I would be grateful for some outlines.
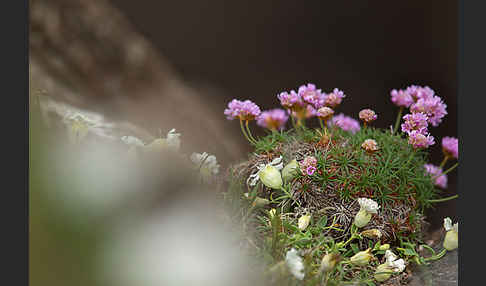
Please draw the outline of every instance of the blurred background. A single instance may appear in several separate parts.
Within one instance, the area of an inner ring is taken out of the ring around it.
[[[430,130],[437,143],[431,149],[431,162],[438,165],[442,158],[440,139],[445,136],[457,136],[457,86],[458,22],[457,1],[321,1],[227,1],[219,0],[201,1],[59,0],[30,0],[30,58],[31,94],[42,94],[61,102],[102,114],[114,122],[129,122],[139,127],[148,138],[175,128],[183,135],[182,148],[189,153],[206,151],[216,155],[224,170],[229,164],[245,159],[250,148],[239,132],[237,123],[225,119],[223,111],[231,98],[250,99],[265,109],[277,107],[276,94],[310,82],[327,92],[336,87],[344,91],[347,96],[339,110],[356,118],[362,108],[373,108],[378,114],[377,127],[387,128],[394,123],[398,109],[390,101],[389,90],[405,88],[412,84],[430,86],[447,104],[447,115],[442,124]],[[427,213],[433,229],[441,228],[443,216],[456,217],[456,202],[452,200],[438,205]],[[457,194],[457,180],[455,171],[448,175],[449,185],[443,196]]]

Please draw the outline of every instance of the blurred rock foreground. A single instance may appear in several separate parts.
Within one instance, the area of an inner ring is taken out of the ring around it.
[[[205,101],[211,93],[218,92],[216,88],[193,87],[182,79],[162,56],[130,24],[107,0],[30,0],[30,80],[31,104],[37,104],[37,100],[42,99],[44,109],[55,114],[64,103],[101,115],[108,128],[107,135],[116,138],[125,135],[134,135],[149,141],[161,133],[164,137],[168,130],[175,128],[182,134],[183,149],[191,150],[185,153],[206,151],[216,155],[222,166],[245,157],[249,147],[243,145],[237,127],[228,130],[222,122],[222,110],[215,110]],[[417,270],[410,285],[457,285],[457,250],[423,270]],[[443,233],[439,232],[430,235],[435,246],[440,245]]]

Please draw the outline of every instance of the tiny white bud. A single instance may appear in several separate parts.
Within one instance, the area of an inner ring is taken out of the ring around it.
[[[301,216],[298,221],[298,228],[303,231],[304,230],[306,229],[309,224],[311,216],[309,215],[303,215],[305,216]]]

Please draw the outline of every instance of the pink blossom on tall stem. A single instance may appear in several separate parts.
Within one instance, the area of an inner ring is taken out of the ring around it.
[[[417,113],[421,112],[426,114],[428,118],[428,122],[433,126],[437,126],[441,123],[442,119],[447,113],[446,109],[447,105],[443,102],[441,98],[437,96],[433,96],[428,98],[422,98],[418,99],[416,103],[412,104],[410,107],[410,111],[413,113]]]
[[[261,113],[260,109],[256,104],[249,100],[241,101],[234,98],[228,105],[228,109],[225,109],[224,113],[227,117],[227,119],[232,120],[236,118],[245,121],[254,120]]]
[[[330,93],[326,95],[325,100],[325,105],[330,107],[333,108],[334,108],[342,102],[342,100],[345,96],[344,92],[336,88],[334,88],[334,90]]]
[[[444,174],[442,174],[443,170],[439,167],[436,166],[432,164],[425,164],[424,166],[426,173],[430,174],[433,179],[434,185],[438,186],[445,189],[447,186],[447,176]]]
[[[407,108],[412,104],[414,103],[414,100],[411,95],[407,92],[403,90],[399,90],[393,89],[390,93],[391,97],[391,101],[396,105],[400,107],[404,107]]]
[[[421,112],[418,113],[406,114],[403,118],[405,122],[401,125],[402,132],[404,132],[408,133],[414,130],[418,131],[420,133],[425,134],[429,131],[427,131],[428,123],[428,118],[426,114]]]
[[[414,101],[416,101],[420,99],[425,99],[432,98],[435,94],[435,93],[430,87],[426,86],[424,87],[416,85],[412,85],[406,88],[405,92],[408,93],[412,97]]]
[[[303,85],[299,87],[298,91],[298,95],[302,98],[302,100],[316,109],[317,109],[323,106],[325,101],[325,96],[322,92],[321,89],[316,89],[316,85],[309,83],[307,85]]]
[[[341,129],[345,131],[348,131],[354,133],[358,132],[360,129],[360,125],[358,121],[342,113],[340,114],[332,117],[330,124],[331,125],[335,125]]]
[[[434,144],[435,144],[434,137],[428,134],[423,134],[416,130],[412,130],[412,131],[408,133],[409,135],[408,143],[415,149],[419,149],[426,148]]]
[[[453,137],[443,137],[442,140],[442,148],[444,153],[446,157],[450,157],[453,158],[458,159],[458,139]]]
[[[366,123],[369,123],[377,119],[377,115],[376,114],[373,110],[369,109],[364,109],[359,112],[359,118]]]
[[[261,113],[257,119],[257,125],[266,128],[273,130],[279,130],[283,129],[284,126],[288,119],[288,116],[285,110],[281,109],[271,109],[273,110],[264,111]]]
[[[305,107],[306,103],[302,100],[301,96],[298,94],[293,90],[292,89],[289,93],[285,91],[277,95],[277,97],[280,101],[280,104],[286,109],[288,109],[292,111],[298,111]]]

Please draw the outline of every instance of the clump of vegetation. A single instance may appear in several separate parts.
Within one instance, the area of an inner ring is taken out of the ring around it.
[[[423,265],[444,255],[447,249],[437,253],[423,242],[423,233],[427,226],[423,212],[435,203],[457,197],[439,199],[440,191],[437,187],[445,188],[448,174],[457,164],[445,172],[441,170],[449,159],[457,158],[457,139],[449,137],[443,147],[445,158],[439,167],[427,164],[427,147],[435,143],[427,128],[429,123],[436,127],[445,115],[445,104],[427,87],[412,86],[404,90],[391,92],[392,100],[400,109],[395,127],[389,131],[370,126],[377,116],[373,110],[363,109],[358,116],[363,122],[362,126],[355,120],[342,114],[333,116],[345,93],[336,89],[327,95],[310,84],[299,88],[299,92],[280,93],[279,100],[290,116],[294,128],[284,131],[283,127],[288,118],[284,110],[277,109],[261,112],[254,102],[233,100],[225,112],[229,119],[239,119],[242,132],[255,149],[246,161],[231,166],[227,172],[228,189],[224,195],[232,220],[244,227],[248,251],[267,262],[269,282],[281,285],[293,285],[301,279],[300,285],[343,285],[355,283],[359,285],[375,285],[384,281],[402,286],[407,280],[406,266],[412,263]],[[253,119],[257,119],[257,124],[270,130],[267,136],[254,138],[247,123]],[[318,117],[321,128],[315,129],[305,127],[305,118]],[[405,106],[413,112],[403,117],[402,132],[396,132]],[[418,247],[429,249],[431,254],[426,258],[418,254]]]

